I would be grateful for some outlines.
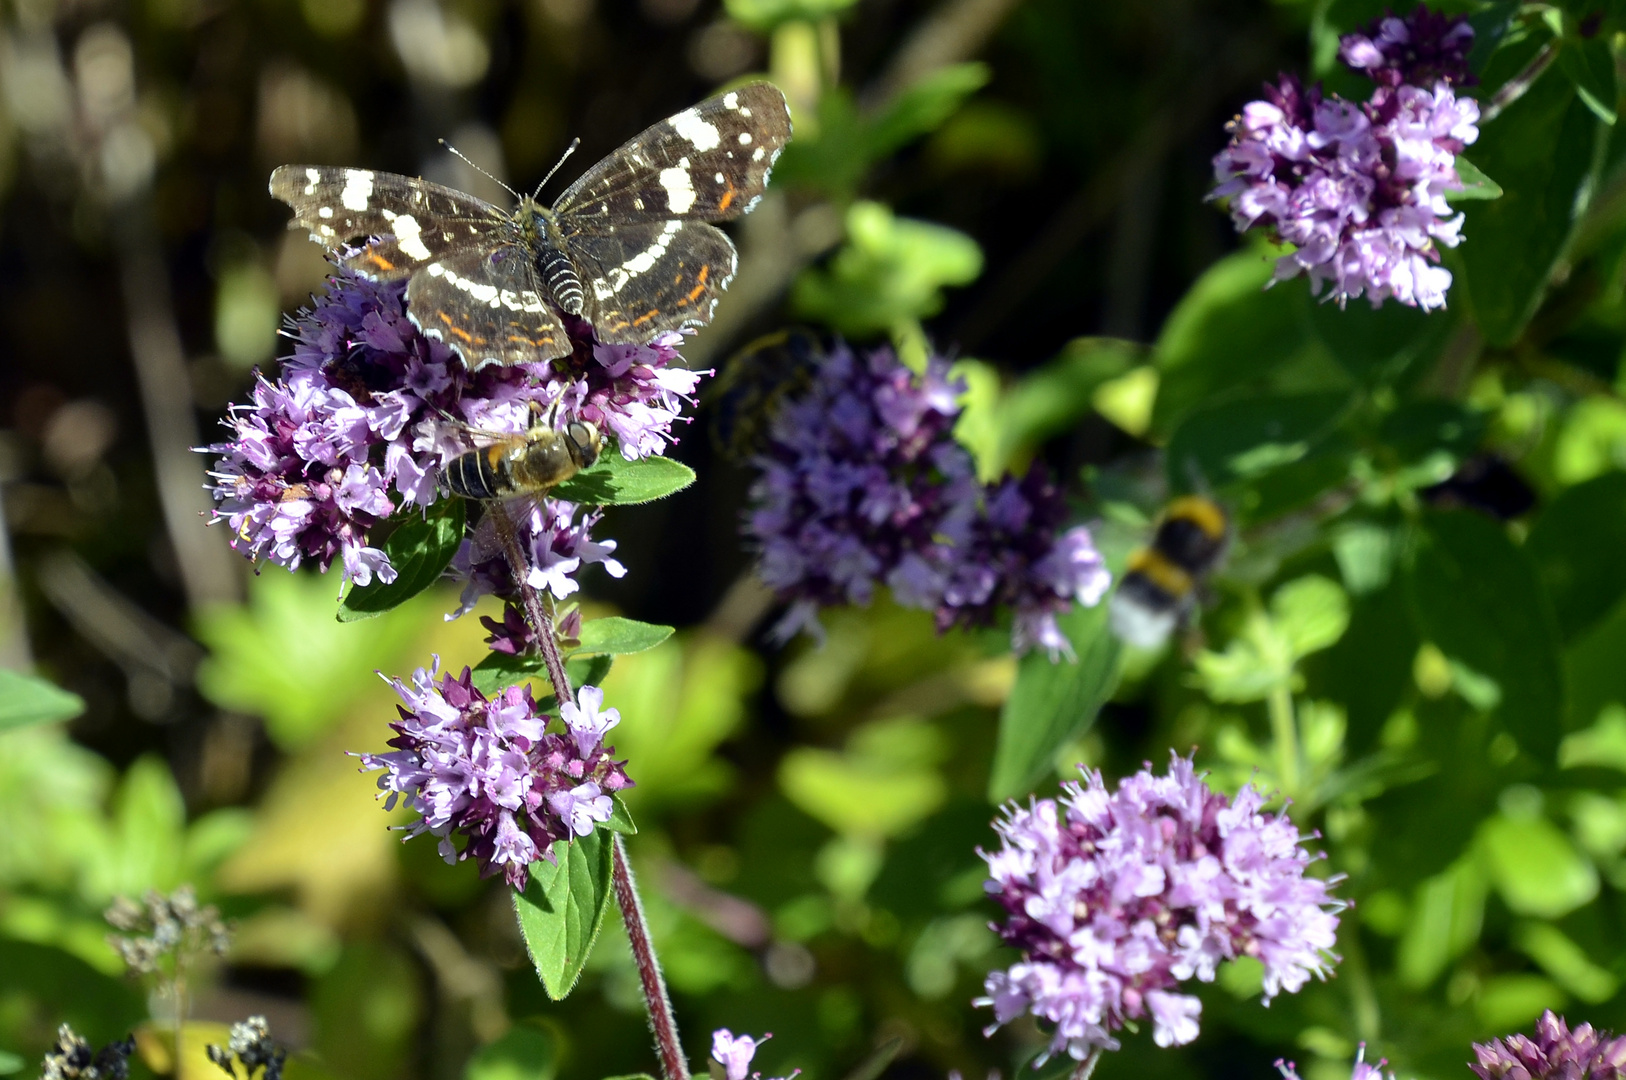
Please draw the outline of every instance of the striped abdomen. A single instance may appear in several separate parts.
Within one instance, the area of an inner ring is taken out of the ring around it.
[[[554,299],[563,311],[571,315],[582,315],[584,295],[580,279],[568,256],[553,246],[546,246],[540,261],[539,269]]]
[[[513,491],[504,447],[498,445],[471,450],[456,457],[444,469],[445,488],[454,495],[475,500],[491,500],[505,497]]]

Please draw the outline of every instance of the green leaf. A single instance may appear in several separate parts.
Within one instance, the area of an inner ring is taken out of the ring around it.
[[[590,686],[601,686],[611,669],[614,659],[613,655],[605,653],[587,657],[572,657],[566,661],[566,674],[573,687]]]
[[[524,892],[514,891],[513,900],[523,939],[547,995],[555,1001],[565,998],[578,980],[612,901],[611,879],[612,841],[608,832],[597,828],[590,835],[552,845],[557,865],[541,859],[531,865],[529,882]]]
[[[968,235],[945,226],[899,217],[883,203],[859,200],[847,210],[846,242],[825,267],[812,267],[802,273],[792,291],[793,307],[799,315],[825,323],[848,335],[858,337],[893,330],[903,322],[935,315],[944,308],[944,288],[969,284],[982,272],[983,256],[979,245]]]
[[[1506,904],[1517,914],[1556,919],[1590,902],[1598,894],[1599,876],[1590,861],[1577,849],[1566,834],[1545,818],[1516,818],[1499,813],[1483,822],[1479,837],[1491,874],[1491,879]]]
[[[783,23],[794,21],[816,23],[839,14],[854,4],[857,0],[725,0],[724,7],[730,18],[756,31],[766,32]]]
[[[1042,650],[1035,650],[1021,660],[1016,681],[1002,710],[988,790],[989,800],[996,803],[1028,793],[1051,769],[1059,748],[1086,733],[1117,683],[1120,642],[1107,626],[1107,605],[1103,603],[1093,608],[1076,607],[1058,620],[1077,653],[1077,662],[1051,661]]]
[[[623,800],[618,796],[612,796],[613,810],[611,817],[603,826],[611,831],[625,835],[635,835],[638,830]]]
[[[1170,490],[1186,492],[1210,489],[1227,496],[1245,522],[1262,520],[1307,502],[1344,477],[1353,448],[1337,428],[1351,399],[1341,392],[1273,396],[1256,396],[1206,408],[1189,415],[1171,437],[1164,460]]]
[[[1620,979],[1608,970],[1597,965],[1585,950],[1556,927],[1546,923],[1526,922],[1515,927],[1514,943],[1540,965],[1554,980],[1579,999],[1590,1004],[1599,1004],[1614,997],[1620,986]]]
[[[1455,160],[1455,168],[1463,187],[1459,190],[1450,190],[1445,193],[1445,200],[1450,203],[1478,200],[1491,200],[1501,198],[1504,193],[1502,187],[1464,156],[1458,155]]]
[[[552,1080],[558,1074],[561,1055],[560,1038],[553,1032],[531,1023],[519,1023],[510,1027],[502,1036],[480,1048],[464,1067],[463,1080]]]
[[[617,616],[612,616],[584,621],[575,655],[603,654],[620,655],[642,652],[659,645],[674,633],[674,627],[646,623]]]
[[[1486,124],[1474,148],[1475,162],[1503,186],[1503,198],[1465,203],[1464,242],[1449,261],[1460,269],[1459,281],[1480,330],[1492,346],[1507,346],[1517,339],[1542,300],[1554,268],[1566,248],[1578,214],[1585,210],[1584,192],[1591,183],[1601,126],[1567,79],[1543,77],[1491,123]]]
[[[1145,358],[1146,348],[1138,343],[1110,338],[1080,338],[1068,343],[1059,355],[1023,376],[1002,395],[992,416],[996,430],[993,460],[999,474],[1030,453],[1040,442],[1073,427],[1095,407],[1093,395],[1103,385],[1126,374]]]
[[[1617,95],[1614,60],[1607,42],[1601,35],[1587,39],[1572,36],[1563,43],[1558,56],[1558,66],[1572,82],[1580,99],[1593,114],[1606,125],[1615,125],[1617,117],[1616,105]]]
[[[1368,386],[1392,381],[1440,350],[1458,321],[1451,315],[1429,311],[1389,302],[1376,309],[1361,301],[1344,306],[1317,300],[1308,304],[1309,323],[1322,345],[1351,377]]]
[[[1304,281],[1284,282],[1269,288],[1274,266],[1273,254],[1254,246],[1215,262],[1189,289],[1166,320],[1153,352],[1161,376],[1151,429],[1166,437],[1189,412],[1226,394],[1258,382],[1289,361],[1323,349],[1311,333],[1304,313],[1309,297]]]
[[[464,501],[456,498],[440,499],[423,513],[411,508],[398,516],[399,524],[384,544],[384,550],[398,576],[388,584],[377,580],[365,587],[352,587],[341,600],[338,618],[342,623],[372,618],[396,607],[432,586],[443,574],[463,539],[466,516]]]
[[[552,696],[548,677],[541,656],[534,654],[517,655],[492,651],[471,670],[471,677],[474,687],[490,698],[509,686],[531,681],[534,685],[532,694],[538,698],[546,697],[551,702]]]
[[[72,719],[85,711],[85,702],[77,695],[61,689],[47,681],[0,668],[0,732],[23,727]]]
[[[695,473],[689,467],[672,459],[657,455],[629,462],[618,453],[607,450],[591,468],[579,472],[576,476],[551,490],[550,496],[579,504],[598,505],[634,505],[661,499],[687,487],[695,481]]]
[[[869,124],[865,139],[870,160],[878,159],[937,129],[960,108],[964,101],[989,81],[990,69],[984,63],[969,62],[947,65],[934,70],[900,93],[878,118]]]
[[[1495,688],[1499,703],[1494,711],[1524,750],[1540,761],[1552,762],[1564,728],[1564,691],[1557,630],[1550,606],[1528,554],[1513,545],[1501,524],[1465,510],[1428,515],[1416,537],[1416,549],[1407,573],[1407,587],[1420,629],[1446,656]]]
[[[1524,547],[1536,565],[1565,641],[1574,641],[1606,615],[1626,593],[1626,560],[1620,556],[1626,549],[1626,474],[1610,472],[1565,490],[1539,515]]]
[[[4,1051],[0,1051],[0,1075],[7,1075],[21,1071],[25,1063],[24,1059],[18,1055]]]

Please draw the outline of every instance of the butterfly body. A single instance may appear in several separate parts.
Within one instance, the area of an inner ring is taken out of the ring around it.
[[[774,161],[790,137],[790,119],[783,95],[769,83],[755,83],[715,96],[647,129],[584,173],[551,207],[524,196],[510,212],[464,193],[417,178],[357,169],[291,165],[273,171],[270,192],[295,210],[294,224],[330,248],[360,237],[374,238],[364,249],[340,251],[340,263],[374,280],[408,280],[408,313],[424,332],[452,345],[470,366],[550,360],[572,351],[561,313],[590,321],[600,342],[639,345],[663,332],[708,323],[717,298],[734,273],[737,257],[731,240],[713,225],[748,212],[763,192]]]

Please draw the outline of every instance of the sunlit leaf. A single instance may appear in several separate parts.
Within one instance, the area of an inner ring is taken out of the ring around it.
[[[560,1039],[553,1032],[531,1023],[520,1023],[512,1026],[502,1036],[480,1048],[464,1067],[463,1080],[552,1080],[558,1071],[561,1057]]]
[[[1598,623],[1626,593],[1626,559],[1620,556],[1626,549],[1626,473],[1610,472],[1563,491],[1538,517],[1524,546],[1536,565],[1561,630],[1567,640],[1575,640],[1588,628]]]
[[[575,653],[581,655],[603,654],[618,655],[642,652],[659,645],[674,633],[673,627],[646,623],[617,616],[584,620]]]
[[[1544,818],[1516,818],[1498,814],[1486,820],[1481,827],[1479,841],[1488,861],[1492,881],[1508,908],[1519,914],[1556,919],[1590,902],[1599,892],[1598,872],[1564,832]]]
[[[1058,620],[1077,653],[1077,660],[1052,662],[1043,650],[1036,650],[1021,660],[1016,680],[1001,712],[998,738],[988,784],[989,800],[996,803],[1025,794],[1050,771],[1059,748],[1086,732],[1093,724],[1099,710],[1117,684],[1120,641],[1107,627],[1106,604],[1077,609]]]
[[[1503,188],[1465,157],[1459,154],[1455,161],[1455,168],[1463,186],[1460,190],[1448,190],[1444,197],[1449,202],[1496,199],[1503,195]]]
[[[591,468],[585,470],[551,490],[552,497],[580,504],[597,505],[629,505],[645,503],[666,497],[691,485],[695,479],[694,471],[678,461],[658,455],[629,462],[617,452],[607,450]]]
[[[83,699],[46,681],[9,670],[0,669],[0,732],[35,724],[55,722],[74,718],[84,712],[85,706]]]
[[[548,996],[557,1001],[567,996],[579,978],[612,901],[611,881],[612,845],[609,832],[597,828],[587,836],[552,845],[557,864],[542,859],[532,864],[526,890],[513,892],[513,902],[527,950]]]
[[[376,579],[366,587],[352,587],[341,600],[338,617],[341,623],[371,618],[398,606],[433,585],[444,573],[463,539],[466,513],[463,500],[446,497],[424,511],[410,509],[403,512],[400,524],[382,546],[398,576],[388,584]]]

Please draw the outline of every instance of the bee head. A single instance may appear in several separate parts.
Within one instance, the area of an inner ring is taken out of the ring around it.
[[[581,469],[589,468],[597,461],[602,448],[602,436],[597,426],[591,422],[577,420],[568,424],[564,432],[570,455]]]

